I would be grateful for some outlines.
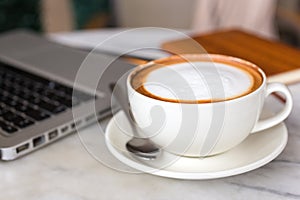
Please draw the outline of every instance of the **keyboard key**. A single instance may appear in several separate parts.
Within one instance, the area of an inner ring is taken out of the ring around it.
[[[70,107],[75,106],[79,104],[80,102],[77,98],[73,97],[75,98],[65,97],[56,97],[53,99],[64,105],[67,107],[72,108]]]
[[[4,100],[2,100],[2,102],[11,107],[15,107],[18,103],[19,102],[15,99],[11,97],[6,97],[6,99]]]
[[[52,112],[56,114],[62,112],[66,110],[66,107],[62,105],[61,105],[57,107],[52,111]]]
[[[35,102],[35,105],[39,106],[39,107],[48,111],[52,113],[57,113],[61,112],[65,110],[64,106],[61,105],[55,102],[56,103],[47,102],[43,100],[38,101],[40,102]]]
[[[7,123],[1,120],[0,121],[0,125],[1,129],[2,129],[8,133],[13,133],[17,131],[18,131],[18,129],[11,125],[10,125]]]
[[[25,102],[19,101],[18,101],[17,105],[13,108],[19,112],[24,113],[29,109],[29,105],[24,103]]]
[[[25,100],[30,101],[36,98],[35,97],[32,93],[33,92],[27,91],[23,91],[23,94],[20,95],[20,99],[21,98]]]
[[[2,116],[3,119],[9,122],[11,122],[16,119],[21,118],[21,117],[14,113],[10,111],[9,111],[4,114]]]
[[[5,106],[0,105],[0,116],[5,115],[8,111],[9,110],[4,107]]]
[[[50,115],[45,112],[38,109],[36,109],[28,108],[25,112],[26,115],[38,121],[40,121],[50,117]]]
[[[59,92],[55,90],[51,89],[44,89],[44,90],[39,92],[38,91],[39,95],[47,97],[49,99],[54,99],[60,97],[59,94]]]
[[[13,123],[15,125],[20,128],[24,128],[33,124],[34,124],[34,122],[28,119],[23,118],[23,119],[14,120]]]

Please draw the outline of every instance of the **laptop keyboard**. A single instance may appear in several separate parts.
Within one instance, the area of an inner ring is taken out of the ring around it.
[[[72,88],[50,80],[45,79],[27,72],[22,71],[4,63],[0,63],[0,130],[2,130],[8,134],[12,134],[22,129],[58,114],[78,105],[83,102],[93,99],[93,96],[77,90],[73,90]]]

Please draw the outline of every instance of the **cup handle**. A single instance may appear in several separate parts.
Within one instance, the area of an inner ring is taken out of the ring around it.
[[[251,132],[251,134],[254,133],[261,131],[276,125],[278,124],[287,118],[290,113],[292,109],[292,105],[293,103],[291,93],[290,93],[288,88],[283,84],[279,83],[269,83],[267,87],[265,97],[266,99],[271,93],[278,92],[279,92],[285,95],[286,98],[285,107],[278,113],[276,115],[266,119],[260,120],[258,121]]]

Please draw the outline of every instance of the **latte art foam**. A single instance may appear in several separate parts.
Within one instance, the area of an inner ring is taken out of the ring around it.
[[[132,75],[131,82],[132,87],[139,93],[154,99],[171,102],[194,103],[203,103],[216,102],[234,99],[250,93],[259,88],[262,83],[263,79],[257,67],[250,63],[240,60],[232,60],[227,58],[227,57],[215,55],[213,58],[213,63],[210,57],[200,56],[199,61],[197,56],[190,56],[192,62],[188,62],[180,57],[176,56],[152,62],[135,71]]]
[[[220,63],[215,63],[212,67],[212,63],[204,62],[196,62],[192,64],[186,63],[182,63],[166,67],[160,68],[149,73],[144,83],[145,90],[154,95],[168,99],[196,100],[219,99],[224,99],[233,98],[249,91],[253,84],[253,77],[245,71],[241,69]]]

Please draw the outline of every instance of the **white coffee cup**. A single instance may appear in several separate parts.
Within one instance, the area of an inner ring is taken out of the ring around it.
[[[135,121],[142,131],[144,136],[149,138],[156,144],[166,151],[183,156],[200,157],[218,154],[233,148],[247,138],[250,134],[264,130],[276,125],[281,122],[290,114],[292,107],[292,97],[286,86],[279,83],[267,83],[266,74],[254,64],[244,60],[228,56],[211,54],[187,54],[174,56],[153,61],[135,68],[129,75],[127,79],[128,96],[132,113]],[[284,95],[286,99],[284,108],[274,116],[267,119],[259,120],[265,99],[273,92],[278,92]]]

